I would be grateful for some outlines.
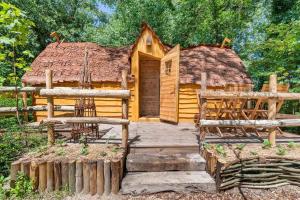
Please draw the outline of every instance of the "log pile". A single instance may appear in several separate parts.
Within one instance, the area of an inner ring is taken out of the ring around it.
[[[48,192],[66,189],[73,193],[81,193],[81,192],[92,195],[100,195],[118,194],[123,176],[124,165],[122,165],[124,157],[120,159],[115,159],[111,161],[107,160],[67,160],[61,161],[57,160],[39,161],[20,160],[16,161],[11,164],[11,187],[14,187],[17,177],[17,172],[22,172],[29,177],[30,177],[33,182],[35,190],[42,192]]]
[[[265,189],[277,187],[285,185],[295,185],[300,186],[300,159],[287,158],[280,156],[271,156],[265,157],[253,156],[248,158],[238,159],[226,163],[219,161],[217,157],[212,153],[208,151],[203,151],[202,153],[207,162],[206,167],[207,172],[214,176],[215,178],[218,190],[226,190],[234,187],[247,188]]]

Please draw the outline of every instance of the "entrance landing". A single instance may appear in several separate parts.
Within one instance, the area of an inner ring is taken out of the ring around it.
[[[145,152],[162,153],[168,153],[166,152],[175,153],[177,152],[182,153],[188,153],[199,152],[199,141],[198,132],[192,123],[180,123],[176,125],[160,122],[131,122],[129,126],[129,149],[131,153]],[[106,131],[106,133],[101,140],[109,140],[110,143],[121,143],[121,126],[105,125],[101,125],[99,130]]]

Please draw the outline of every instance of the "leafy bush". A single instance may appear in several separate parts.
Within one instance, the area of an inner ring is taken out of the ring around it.
[[[264,149],[268,149],[272,147],[272,146],[271,142],[267,139],[264,139],[262,147]]]
[[[1,151],[0,156],[0,176],[1,174],[4,176],[8,176],[11,162],[19,158],[22,154],[34,149],[42,145],[46,144],[47,140],[45,140],[45,136],[43,136],[39,134],[30,135],[26,137],[24,135],[7,132],[0,136],[0,147]]]
[[[296,146],[295,142],[292,141],[288,143],[288,147],[292,149],[296,147]]]
[[[221,144],[217,144],[216,146],[216,150],[218,154],[224,157],[226,157],[226,153],[224,148]]]
[[[277,146],[277,150],[276,154],[281,156],[286,155],[287,151],[287,150],[284,146],[280,145]]]
[[[19,172],[17,176],[16,184],[15,187],[10,189],[10,194],[12,197],[21,198],[22,198],[32,193],[33,193],[33,186],[32,182],[29,177],[24,174],[24,173]]]

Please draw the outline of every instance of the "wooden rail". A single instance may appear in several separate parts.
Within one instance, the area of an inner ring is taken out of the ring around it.
[[[41,121],[41,124],[58,124],[77,123],[89,123],[94,124],[98,123],[105,124],[123,125],[127,125],[129,124],[129,120],[127,119],[107,118],[99,117],[56,117],[54,118],[48,118]]]
[[[41,87],[17,87],[17,93],[18,92],[38,92],[42,89],[44,88]],[[10,86],[6,87],[0,87],[0,93],[9,92],[15,92],[16,90],[16,88],[13,86]]]
[[[19,112],[28,112],[43,111],[47,111],[47,106],[44,106],[41,105],[37,106],[28,106],[21,108],[18,109]],[[54,106],[54,111],[74,111],[74,106]],[[16,107],[0,107],[0,113],[14,113],[18,110],[17,109]]]
[[[92,97],[111,98],[129,98],[130,96],[130,91],[128,90],[95,90],[81,89],[61,88],[56,88],[52,89],[41,89],[40,94],[41,96],[54,97]]]
[[[300,126],[300,119],[283,119],[281,120],[200,120],[200,125],[204,127],[236,127],[240,126],[247,127],[262,127],[266,128],[281,127],[295,127]]]

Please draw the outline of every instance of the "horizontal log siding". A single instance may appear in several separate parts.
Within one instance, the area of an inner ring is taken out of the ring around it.
[[[95,102],[97,111],[97,116],[100,117],[113,117],[120,118],[121,116],[121,99],[119,98],[95,98]],[[102,89],[107,90],[109,89],[114,90],[120,89],[120,83],[97,83],[95,84],[94,85],[94,89]],[[54,105],[65,105],[74,106],[76,98],[55,98],[54,101]],[[132,114],[132,104],[134,100],[134,89],[133,84],[129,84],[129,88],[131,91],[131,97],[129,103],[129,117],[131,120]],[[45,105],[47,104],[47,100],[45,97],[41,97],[35,94],[34,99],[34,104],[37,105]],[[37,121],[41,121],[43,119],[47,117],[47,112],[45,111],[40,111],[35,113]],[[67,112],[55,111],[54,114],[55,117],[73,116],[73,112]],[[76,87],[76,85],[74,84],[69,83],[67,84],[54,85],[54,87]]]
[[[179,122],[193,122],[194,116],[194,115],[199,113],[197,101],[196,90],[200,89],[200,85],[196,84],[180,84],[179,91]],[[208,104],[206,105],[210,108],[214,108],[214,104],[213,102],[208,100]],[[212,90],[216,90],[223,89],[222,87],[208,87],[208,89]]]

